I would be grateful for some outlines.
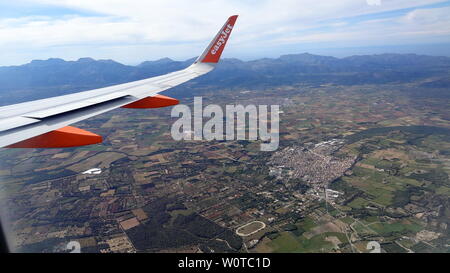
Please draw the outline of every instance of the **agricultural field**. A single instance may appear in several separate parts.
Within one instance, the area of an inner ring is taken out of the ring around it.
[[[35,150],[0,150],[0,188],[9,194],[7,199],[1,199],[0,206],[15,208],[9,212],[17,235],[17,245],[24,251],[59,252],[66,238],[79,239],[88,252],[300,252],[369,252],[371,243],[379,243],[382,252],[449,252],[448,226],[450,217],[450,123],[446,120],[448,100],[431,98],[415,100],[397,90],[405,86],[387,85],[341,86],[337,85],[301,86],[260,90],[208,90],[203,94],[217,104],[228,104],[236,101],[270,103],[272,97],[280,97],[280,148],[273,152],[260,152],[260,141],[174,141],[170,136],[170,109],[153,109],[149,111],[134,111],[123,109],[78,124],[83,128],[97,128],[95,132],[106,137],[102,144],[69,149]],[[102,168],[101,174],[87,175],[81,173],[91,168]],[[275,158],[284,164],[272,164]],[[184,102],[191,106],[192,101],[188,99]]]

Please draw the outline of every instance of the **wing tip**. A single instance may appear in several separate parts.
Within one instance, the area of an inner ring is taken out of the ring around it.
[[[232,24],[234,26],[235,23],[239,15],[235,14],[237,15],[233,15],[228,18],[227,22],[228,24]]]
[[[203,53],[197,60],[195,63],[199,62],[204,63],[218,63],[220,59],[222,53],[225,47],[237,19],[238,15],[237,14],[229,17],[223,26],[219,31]]]

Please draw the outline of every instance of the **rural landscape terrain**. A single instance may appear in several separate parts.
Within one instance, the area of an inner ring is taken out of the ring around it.
[[[163,93],[178,98],[183,104],[192,105],[194,96],[203,96],[203,104],[280,105],[280,147],[274,152],[260,152],[260,141],[174,141],[170,134],[170,126],[176,119],[170,117],[170,108],[141,110],[121,108],[74,125],[103,136],[104,142],[97,145],[66,149],[0,149],[0,207],[7,208],[18,252],[68,252],[67,243],[79,241],[82,252],[245,252],[255,253],[278,252],[371,252],[379,246],[381,252],[450,252],[450,57],[391,54],[337,58],[304,54],[245,62],[235,59],[225,59],[212,74]],[[178,62],[168,59],[127,66],[108,60],[85,59],[69,62],[58,59],[35,61],[22,66],[0,67],[0,104],[4,105],[80,91],[161,74],[185,67],[193,61]],[[100,173],[82,173],[93,168],[100,168]]]

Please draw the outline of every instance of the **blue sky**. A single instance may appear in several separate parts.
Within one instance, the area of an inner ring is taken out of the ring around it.
[[[154,0],[150,1],[134,0],[20,0],[12,1],[0,0],[0,65],[13,65],[22,64],[34,59],[61,58],[68,60],[75,60],[82,57],[91,57],[97,59],[111,59],[127,64],[137,64],[143,61],[168,57],[178,60],[188,59],[199,54],[229,15],[236,14],[240,15],[234,32],[224,53],[225,57],[234,57],[247,60],[265,57],[276,57],[280,55],[305,52],[342,57],[357,54],[377,54],[386,52],[401,53],[413,53],[450,56],[450,1],[430,0],[272,0],[211,0],[205,1],[189,0]]]

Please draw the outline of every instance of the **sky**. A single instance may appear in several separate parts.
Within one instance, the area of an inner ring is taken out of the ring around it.
[[[411,53],[450,56],[450,1],[430,0],[205,0],[17,0],[0,0],[0,66],[23,64],[35,59],[61,58],[67,60],[76,60],[83,57],[91,57],[95,59],[110,59],[126,64],[135,65],[147,60],[155,60],[166,57],[176,60],[185,60],[199,55],[229,16],[237,13],[239,17],[223,57],[247,60],[306,52],[341,57],[352,55],[390,53]]]

